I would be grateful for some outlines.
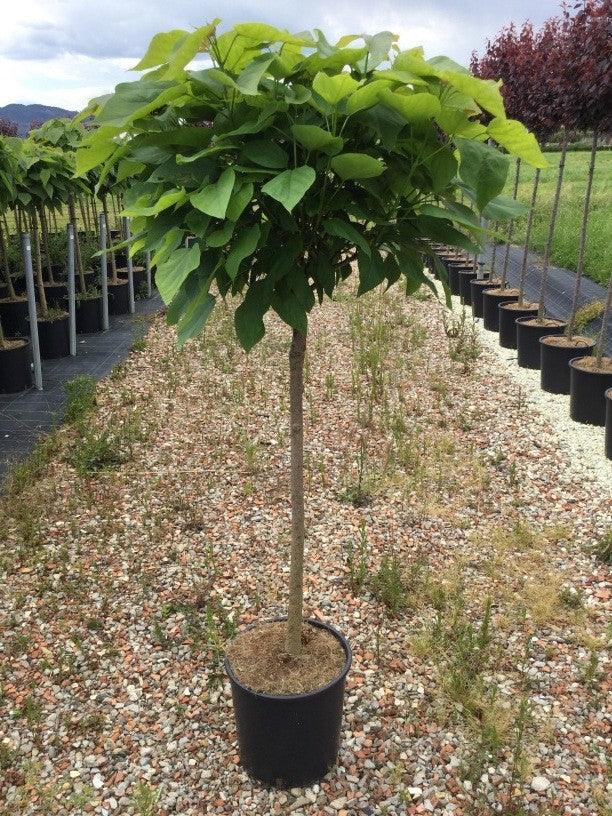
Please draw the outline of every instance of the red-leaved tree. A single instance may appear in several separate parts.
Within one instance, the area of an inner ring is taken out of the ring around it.
[[[18,131],[18,125],[14,122],[8,119],[0,118],[0,136],[6,136],[13,137],[17,135]]]

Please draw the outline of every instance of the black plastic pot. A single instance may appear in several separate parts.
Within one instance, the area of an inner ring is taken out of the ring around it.
[[[14,301],[8,300],[0,301],[0,320],[2,324],[4,332],[7,337],[21,337],[29,334],[28,305],[27,300],[18,300]]]
[[[77,333],[94,333],[102,331],[102,297],[95,297],[97,298],[76,299],[76,329]]]
[[[30,363],[29,342],[25,339],[20,345],[10,348],[4,349],[0,349],[0,393],[14,393],[22,391],[26,389],[30,386]]]
[[[146,294],[144,291],[144,286],[146,279],[146,269],[141,266],[134,266],[133,269],[133,281],[135,297],[146,296]]]
[[[224,667],[230,680],[240,749],[241,763],[247,772],[260,781],[301,787],[321,779],[336,762],[339,749],[345,681],[352,659],[350,646],[342,634],[329,625],[316,620],[308,620],[309,624],[330,632],[341,644],[345,652],[345,662],[341,673],[328,684],[314,691],[301,694],[275,695],[254,692],[242,684],[234,673],[227,658]]]
[[[579,356],[589,356],[594,348],[595,342],[582,337],[583,345],[575,346],[556,345],[550,341],[559,334],[545,336],[539,339],[541,355],[541,388],[549,393],[570,394],[570,371],[569,364],[570,360]]]
[[[570,416],[574,421],[586,424],[604,426],[606,421],[606,405],[605,394],[608,388],[612,388],[612,371],[605,372],[585,369],[579,366],[584,357],[577,357],[570,360],[569,364],[570,372]]]
[[[464,261],[449,263],[448,269],[450,290],[453,295],[460,296],[460,273],[463,271],[468,271],[472,268],[470,264]]]
[[[472,305],[472,296],[471,281],[477,279],[477,273],[472,268],[468,269],[463,269],[459,271],[459,295],[465,305]]]
[[[66,284],[60,283],[50,284],[45,282],[44,287],[47,304],[50,308],[65,308],[67,304],[68,294],[68,288]]]
[[[483,318],[483,294],[486,289],[494,287],[499,284],[499,280],[495,280],[491,281],[488,277],[481,279],[475,279],[470,282],[472,314],[476,318]]]
[[[605,451],[606,457],[610,460],[612,460],[612,387],[605,392],[606,411],[605,430]]]
[[[567,323],[555,320],[554,325],[530,324],[531,317],[522,317],[517,319],[516,324],[517,352],[517,362],[520,367],[539,370],[541,362],[541,356],[539,339],[544,336],[558,334],[562,333]]]
[[[517,349],[517,339],[516,320],[520,317],[524,317],[536,315],[538,310],[538,306],[524,306],[511,308],[517,301],[505,301],[499,305],[499,343],[501,347],[509,349]]]
[[[507,289],[502,292],[485,290],[483,296],[483,320],[484,328],[490,331],[499,332],[499,305],[504,302],[510,302],[518,299],[518,293],[514,294],[512,289]]]
[[[69,341],[69,319],[67,314],[65,317],[57,320],[49,321],[38,319],[38,331],[41,357],[44,359],[52,359],[69,356],[70,352]]]
[[[108,283],[108,293],[109,315],[121,315],[129,313],[129,297],[128,284],[127,280],[120,280],[117,284]]]

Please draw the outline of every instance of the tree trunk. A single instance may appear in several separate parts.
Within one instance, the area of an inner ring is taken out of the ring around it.
[[[48,276],[48,282],[52,284],[55,283],[52,267],[49,246],[49,238],[47,221],[44,209],[41,205],[39,210],[40,222],[42,233],[43,245]]]
[[[98,235],[99,227],[99,222],[98,213],[96,205],[96,200],[95,196],[91,196],[91,202],[90,200],[91,206],[93,225],[93,230],[95,235]],[[108,224],[107,227],[108,230]]]
[[[1,321],[0,322],[0,348],[5,348],[6,346],[5,338],[3,329]]]
[[[521,307],[524,303],[524,292],[530,239],[538,190],[540,175],[540,169],[536,168],[534,179],[530,209],[526,231],[520,278],[518,303]]]
[[[493,280],[495,279],[495,267],[497,251],[497,240],[494,234],[492,240],[491,270],[490,271],[490,279]],[[492,227],[493,234],[497,231],[498,227],[498,222],[495,222]]]
[[[506,249],[501,280],[500,287],[502,290],[506,288],[509,257],[514,225],[514,219],[511,219],[508,227],[506,245]],[[517,157],[516,164],[516,170],[513,191],[513,200],[517,199],[520,174],[521,160]]]
[[[36,212],[34,209],[30,218],[30,230],[31,238],[33,242],[34,264],[39,300],[40,309],[43,318],[48,317],[48,308],[42,273],[42,265]]]
[[[303,378],[306,343],[306,336],[294,328],[289,358],[290,422],[291,457],[291,552],[288,616],[286,635],[286,651],[292,655],[299,655],[301,651],[301,634],[303,615],[303,570],[305,527],[304,514],[303,419]]]
[[[89,215],[89,205],[86,199],[85,204],[80,196],[78,198],[79,207],[83,224],[83,228],[89,236],[92,232]]]
[[[70,196],[68,205],[69,211],[69,219],[74,231],[75,249],[75,256],[81,294],[85,293],[86,289],[82,259],[78,227],[74,202],[74,198]]]
[[[590,203],[597,147],[598,131],[594,129],[591,149],[589,169],[586,188],[581,229],[578,261],[576,273],[571,312],[566,331],[568,338],[572,338],[575,330],[576,312],[577,314],[582,274],[583,274]]]
[[[55,209],[51,209],[50,212],[51,216],[54,226],[55,233],[58,234],[59,232],[57,217]]]
[[[102,196],[102,201],[104,217],[107,233],[107,238],[109,246],[109,254],[111,265],[111,281],[114,285],[118,282],[115,255],[112,249],[112,241],[108,240],[110,232],[109,227],[109,222],[107,200],[106,196]]]
[[[549,229],[543,262],[539,300],[538,317],[540,321],[544,319],[545,315],[545,299],[547,279],[553,240],[555,231],[559,204],[567,152],[568,140],[567,133],[564,128],[558,171],[556,188],[555,193],[549,226]]]
[[[4,230],[4,226],[0,223],[0,254],[2,257],[2,264],[3,274],[8,291],[8,295],[11,300],[16,300],[16,295],[10,273],[8,257],[8,246],[5,240]]]
[[[608,286],[608,290],[605,308],[602,317],[602,322],[595,350],[595,356],[597,360],[597,364],[600,365],[602,359],[607,327],[608,322],[612,308],[612,277],[611,275]]]

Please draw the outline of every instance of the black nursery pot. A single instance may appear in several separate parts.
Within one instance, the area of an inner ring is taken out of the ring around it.
[[[29,342],[23,339],[20,344],[10,348],[4,349],[0,349],[0,393],[14,393],[22,391],[26,389],[30,386],[30,365]]]
[[[102,297],[95,297],[97,298],[77,299],[76,304],[76,329],[77,333],[94,333],[102,331]]]
[[[595,342],[584,338],[581,346],[558,346],[550,341],[559,334],[542,337],[539,341],[541,354],[541,389],[550,393],[565,394],[570,394],[570,371],[569,364],[570,360],[579,356],[589,356],[594,348]]]
[[[488,278],[470,280],[472,315],[473,313],[473,317],[482,318],[483,316],[483,294],[486,289],[495,287],[500,282],[497,280],[491,280]]]
[[[6,300],[0,302],[0,320],[2,324],[4,332],[7,337],[19,337],[29,334],[28,304],[26,300],[18,300],[16,301]]]
[[[117,284],[108,283],[108,293],[109,315],[121,315],[129,313],[129,297],[128,284],[127,280],[120,280]]]
[[[518,294],[512,294],[512,290],[508,289],[501,292],[496,292],[485,290],[483,294],[483,320],[484,328],[490,331],[499,332],[499,305],[502,303],[516,301],[518,298]]]
[[[516,322],[517,362],[520,367],[537,370],[541,366],[541,356],[539,339],[544,336],[561,334],[567,325],[564,321],[547,319],[546,323],[551,323],[551,325],[531,323],[533,317],[519,317]]]
[[[38,332],[41,357],[44,359],[52,359],[70,356],[69,335],[69,319],[67,315],[60,319],[50,321],[46,320],[38,319]]]
[[[459,295],[465,305],[472,305],[472,293],[471,282],[477,279],[477,272],[472,269],[461,269],[459,272]]]
[[[605,451],[607,459],[612,460],[612,387],[605,392],[606,412],[605,437]]]
[[[47,304],[50,308],[65,308],[68,297],[68,288],[66,284],[60,283],[50,284],[45,282],[44,287]]]
[[[305,694],[274,695],[255,692],[243,685],[235,675],[228,659],[225,660],[225,669],[230,681],[240,749],[241,763],[247,772],[257,779],[266,783],[283,784],[291,787],[307,785],[321,779],[336,762],[339,749],[345,682],[352,660],[351,648],[343,635],[329,625],[317,620],[307,620],[308,624],[327,630],[339,641],[345,651],[345,661],[341,673],[327,685]]]
[[[460,273],[463,271],[469,271],[471,268],[464,260],[456,263],[452,263],[448,265],[449,283],[450,289],[452,294],[458,296],[460,295]]]
[[[538,310],[537,306],[511,307],[517,302],[512,300],[499,304],[499,343],[501,347],[509,349],[517,349],[517,339],[516,320],[520,317],[524,317],[536,315]]]
[[[606,403],[605,394],[608,388],[612,388],[612,371],[606,372],[581,368],[584,357],[578,357],[570,360],[569,364],[570,374],[570,416],[574,421],[585,424],[604,426],[606,422]]]

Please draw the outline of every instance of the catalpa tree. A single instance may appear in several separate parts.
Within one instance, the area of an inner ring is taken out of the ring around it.
[[[78,173],[99,167],[101,184],[109,172],[134,181],[124,198],[134,231],[132,250],[152,250],[157,284],[181,344],[201,331],[219,296],[236,296],[235,330],[246,352],[265,336],[264,316],[272,310],[291,328],[290,387],[292,470],[292,548],[287,652],[300,652],[304,526],[302,455],[302,383],[308,316],[315,304],[332,295],[340,282],[358,269],[358,294],[401,281],[408,295],[431,283],[422,270],[436,261],[431,243],[439,242],[477,252],[481,212],[497,220],[515,215],[515,207],[501,196],[511,154],[539,167],[545,164],[536,140],[520,122],[506,118],[498,81],[477,79],[447,57],[425,58],[422,47],[400,50],[396,34],[348,35],[331,45],[321,31],[293,34],[263,23],[245,23],[219,34],[216,21],[191,33],[177,30],[156,35],[135,70],[144,73],[138,81],[120,84],[112,95],[92,101],[84,115],[94,114],[96,127],[78,153]],[[194,57],[205,52],[211,66],[188,68]],[[474,207],[457,202],[462,191]]]

